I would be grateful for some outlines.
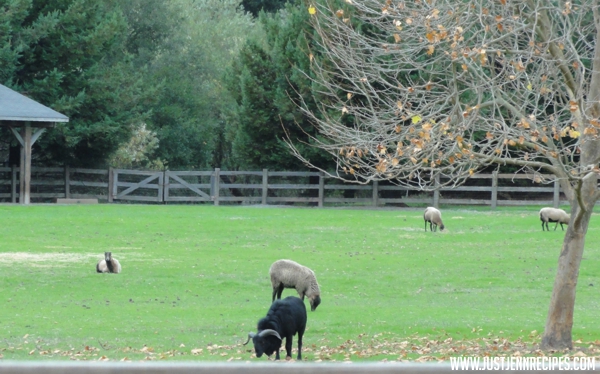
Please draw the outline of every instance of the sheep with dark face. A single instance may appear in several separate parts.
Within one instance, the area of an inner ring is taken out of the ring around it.
[[[112,257],[112,252],[105,252],[105,258],[101,260],[97,263],[96,270],[99,273],[121,273],[121,266],[118,260]]]
[[[280,359],[279,351],[281,347],[283,338],[286,339],[285,349],[287,354],[286,359],[291,359],[292,347],[292,338],[297,332],[298,336],[298,352],[297,359],[301,360],[302,339],[306,328],[307,318],[306,308],[303,301],[294,296],[290,296],[282,300],[277,300],[273,302],[266,316],[258,321],[257,332],[248,334],[248,340],[243,344],[246,345],[252,339],[256,355],[259,359],[264,354],[270,356],[276,351],[276,360]]]
[[[540,210],[539,215],[542,222],[542,227],[543,231],[547,230],[549,231],[548,223],[556,222],[554,232],[560,222],[561,228],[564,232],[563,224],[569,224],[570,219],[570,215],[565,212],[564,210],[550,207],[545,207]]]
[[[427,231],[427,225],[429,222],[430,231],[436,231],[437,227],[439,226],[441,232],[445,227],[442,221],[441,212],[437,209],[433,207],[427,207],[424,213],[425,231]]]
[[[278,260],[271,265],[269,272],[273,290],[272,297],[272,301],[275,301],[275,298],[280,299],[284,288],[295,288],[302,300],[307,296],[311,306],[311,311],[315,311],[317,307],[321,302],[320,291],[314,272],[310,269],[291,260]]]

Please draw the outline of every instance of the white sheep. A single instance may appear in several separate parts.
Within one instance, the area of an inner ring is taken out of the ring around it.
[[[96,270],[99,273],[121,273],[121,266],[118,260],[112,257],[112,252],[105,252],[105,258],[101,260],[97,263]]]
[[[307,296],[311,306],[311,311],[315,311],[321,301],[320,294],[320,290],[314,272],[310,269],[291,260],[278,260],[271,265],[269,272],[273,290],[272,301],[275,301],[275,298],[280,299],[284,288],[295,288],[302,300]]]
[[[445,227],[442,221],[441,212],[437,209],[433,207],[427,207],[424,213],[425,231],[427,231],[427,223],[429,222],[431,232],[436,230],[439,225],[441,231],[443,231]]]
[[[542,227],[543,231],[548,230],[549,232],[548,222],[556,222],[555,227],[555,232],[559,222],[563,231],[564,231],[563,224],[569,224],[570,219],[570,215],[561,209],[553,208],[549,207],[545,207],[540,210],[539,215],[542,222]]]

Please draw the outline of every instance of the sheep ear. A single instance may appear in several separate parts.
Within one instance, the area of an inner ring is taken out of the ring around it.
[[[278,332],[274,330],[270,329],[265,329],[258,334],[258,336],[262,338],[262,337],[271,336],[271,335],[276,337],[280,340],[282,340],[282,339]]]

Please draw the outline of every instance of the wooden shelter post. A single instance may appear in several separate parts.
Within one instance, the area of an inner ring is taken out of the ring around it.
[[[30,202],[31,165],[32,146],[42,133],[44,132],[45,128],[37,128],[34,133],[30,122],[24,122],[24,125],[19,133],[15,127],[10,127],[11,130],[15,135],[21,146],[20,166],[19,175],[19,203],[24,204],[29,204]]]
[[[19,203],[24,204],[30,204],[31,164],[32,146],[47,127],[54,127],[56,123],[63,123],[69,121],[68,117],[45,106],[5,86],[0,85],[0,126],[9,128],[15,136],[21,146],[19,177]]]

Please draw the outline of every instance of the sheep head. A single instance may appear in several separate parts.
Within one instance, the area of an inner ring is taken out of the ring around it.
[[[282,339],[278,332],[274,330],[270,329],[266,329],[256,333],[249,333],[247,341],[242,345],[246,345],[252,339],[255,349],[256,357],[259,358],[264,354],[270,356],[281,348]]]
[[[309,301],[311,306],[311,311],[315,311],[318,306],[320,305],[321,301],[320,295],[315,295],[311,297],[309,297]]]

